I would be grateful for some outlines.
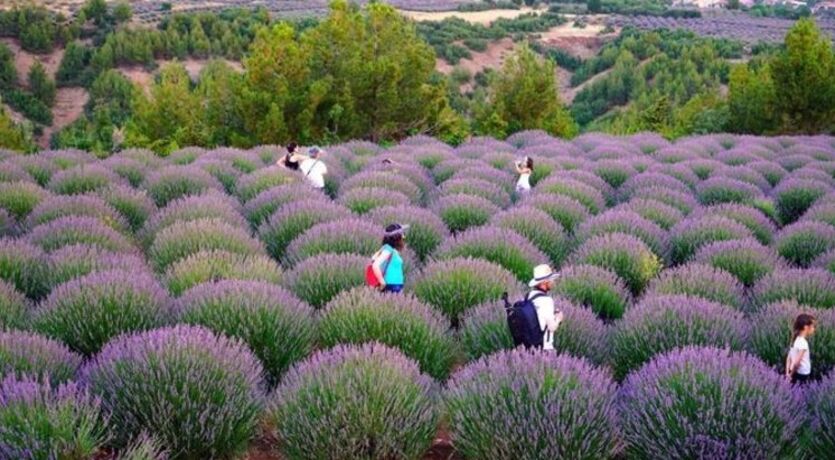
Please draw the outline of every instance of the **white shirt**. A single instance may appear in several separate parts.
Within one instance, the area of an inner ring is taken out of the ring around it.
[[[520,175],[516,185],[516,191],[527,191],[531,189],[530,180],[530,173],[524,173]]]
[[[554,350],[554,333],[559,325],[559,320],[557,322],[555,305],[551,296],[539,290],[534,289],[528,294],[528,298],[532,298],[535,295],[539,294],[540,296],[533,300],[533,304],[536,310],[539,323],[540,329],[544,331],[543,340],[543,350]]]
[[[319,159],[308,158],[301,161],[300,168],[301,171],[314,188],[321,189],[325,187],[324,178],[328,171],[325,164]]]
[[[808,341],[803,336],[798,336],[795,340],[789,353],[790,362],[794,362],[797,356],[803,351],[805,351],[796,372],[801,375],[807,375],[811,374],[811,361]]]

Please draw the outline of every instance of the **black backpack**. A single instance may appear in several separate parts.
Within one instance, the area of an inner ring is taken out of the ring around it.
[[[514,347],[523,346],[528,349],[533,348],[539,349],[543,348],[543,338],[544,332],[540,327],[536,309],[533,303],[534,300],[545,295],[544,293],[538,293],[531,296],[527,295],[521,300],[511,305],[508,299],[508,294],[503,292],[502,299],[504,301],[508,324],[514,343]]]

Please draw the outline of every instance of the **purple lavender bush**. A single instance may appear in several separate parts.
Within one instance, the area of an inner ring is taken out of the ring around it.
[[[0,238],[13,235],[17,232],[17,223],[15,219],[4,209],[0,208]]]
[[[697,263],[706,264],[731,274],[746,287],[750,287],[763,277],[777,269],[785,269],[785,263],[778,253],[771,248],[764,246],[754,239],[722,241],[711,243],[701,247],[694,256],[693,261]]]
[[[632,297],[624,282],[613,273],[603,268],[591,265],[574,265],[561,269],[559,277],[554,284],[553,293],[569,300],[576,304],[587,308],[604,320],[611,320],[620,318],[631,303]]]
[[[629,161],[625,160],[607,160],[596,161],[592,167],[592,171],[612,188],[617,189],[629,179],[638,173]]]
[[[172,201],[185,196],[200,194],[209,189],[213,189],[223,192],[223,185],[207,172],[197,166],[184,166],[172,165],[150,173],[146,178],[142,186],[158,207],[163,207]]]
[[[69,459],[96,458],[107,439],[106,417],[102,412],[100,402],[72,382],[55,386],[47,382],[42,382],[28,378],[17,379],[14,375],[10,375],[0,381],[0,459]]]
[[[51,178],[47,186],[49,190],[56,194],[63,195],[74,195],[95,192],[112,184],[123,183],[122,179],[117,175],[107,168],[99,164],[86,164],[77,166],[55,173]]]
[[[113,270],[89,274],[56,287],[38,307],[33,316],[33,328],[50,337],[60,340],[75,351],[87,355],[93,355],[112,338],[122,333],[147,330],[164,324],[170,318],[170,299],[156,280],[146,272]]]
[[[725,271],[708,265],[696,263],[689,263],[665,271],[652,281],[647,289],[647,295],[668,295],[679,294],[697,297],[727,305],[742,310],[745,300],[742,284],[732,275]]]
[[[93,217],[87,217],[65,216],[37,226],[27,235],[27,240],[49,253],[67,246],[79,244],[95,245],[107,250],[122,252],[135,252],[136,248],[132,240]]]
[[[805,212],[801,218],[802,221],[816,221],[826,223],[834,227],[835,227],[835,200],[831,200],[824,198]]]
[[[513,274],[500,266],[484,260],[468,258],[458,258],[433,262],[427,265],[410,287],[418,299],[433,306],[446,315],[455,325],[462,313],[475,306],[491,300],[498,300],[504,292],[521,292],[521,287]]]
[[[356,187],[340,195],[337,202],[341,204],[353,212],[359,215],[364,215],[377,208],[388,206],[405,206],[410,204],[410,199],[402,193],[396,191],[373,187]]]
[[[699,200],[704,205],[712,205],[724,203],[748,203],[758,199],[762,199],[764,195],[760,188],[747,182],[727,177],[716,176],[708,179],[700,183],[696,188]]]
[[[621,390],[619,399],[621,427],[626,446],[626,456],[639,458],[783,458],[796,452],[798,431],[803,423],[804,413],[798,409],[802,403],[797,392],[783,378],[757,359],[745,353],[707,347],[687,347],[658,357],[627,378]]]
[[[778,163],[767,160],[761,160],[749,163],[745,166],[760,173],[768,182],[771,187],[775,186],[789,173]]]
[[[0,331],[0,379],[9,376],[20,378],[27,376],[44,381],[49,381],[55,385],[71,380],[75,375],[82,361],[81,356],[71,351],[62,343],[45,337],[27,332],[14,330]]]
[[[661,271],[663,265],[661,261],[644,242],[633,236],[620,233],[610,233],[589,239],[572,254],[570,260],[572,264],[584,264],[596,266],[609,270],[614,273],[624,281],[634,295],[640,294],[649,282],[653,278]]]
[[[835,275],[835,249],[833,249],[824,254],[820,256],[813,262],[812,266],[816,268],[821,268],[829,271]]]
[[[835,307],[835,274],[821,269],[786,269],[784,270],[777,270],[765,276],[755,284],[751,292],[753,305],[757,307],[762,307],[769,304],[789,300],[793,300],[802,305],[813,308],[824,309]]]
[[[142,433],[157,438],[174,458],[213,458],[234,456],[242,452],[253,435],[263,406],[265,385],[262,367],[258,360],[242,342],[219,335],[205,328],[181,325],[135,334],[123,335],[107,344],[95,358],[84,365],[79,373],[81,382],[94,394],[101,398],[103,409],[110,415],[109,424],[114,447],[124,447]]]
[[[275,285],[257,281],[226,280],[201,284],[189,290],[178,299],[175,308],[175,316],[178,323],[203,326],[226,336],[241,339],[261,361],[271,383],[275,383],[292,364],[308,355],[313,349],[315,326],[312,309],[288,291]]]
[[[274,212],[286,205],[290,203],[302,201],[319,199],[321,201],[327,200],[327,196],[320,194],[312,193],[308,184],[300,183],[293,183],[279,186],[265,190],[246,202],[244,209],[244,213],[254,228],[258,228],[262,224],[267,221]]]
[[[568,234],[573,234],[577,227],[591,217],[589,211],[580,202],[568,197],[546,193],[535,193],[525,199],[524,204],[541,210],[547,214],[556,222],[562,226]]]
[[[555,307],[564,313],[564,320],[554,334],[554,347],[556,352],[584,358],[595,364],[605,363],[608,351],[606,338],[608,334],[607,326],[594,315],[589,309],[577,306],[562,297],[554,296]],[[491,301],[478,306],[463,314],[458,332],[458,338],[469,362],[499,351],[515,348],[508,326],[503,301]]]
[[[149,270],[144,260],[139,254],[110,251],[95,245],[78,244],[63,247],[49,254],[48,258],[49,284],[53,287],[74,279],[87,275],[94,272],[114,270],[133,271],[143,272]]]
[[[584,205],[591,214],[597,214],[606,208],[606,201],[603,193],[599,190],[579,180],[552,176],[537,184],[536,189],[537,192],[548,193],[563,196],[574,199]]]
[[[39,186],[29,182],[8,182],[6,183],[0,183],[0,208],[4,209],[13,217],[19,221],[23,221],[34,208],[42,201],[48,197],[50,193]]]
[[[772,190],[772,194],[781,222],[785,225],[791,224],[799,218],[821,197],[832,191],[832,187],[829,184],[818,181],[806,179],[795,179],[790,177],[783,180]]]
[[[776,236],[774,243],[775,248],[781,256],[793,265],[801,267],[809,267],[815,259],[830,250],[835,249],[835,228],[825,223],[810,221],[797,222],[786,227]]]
[[[286,273],[283,284],[300,298],[315,308],[321,308],[341,292],[357,287],[365,285],[365,269],[371,257],[354,254],[332,254],[326,253],[311,257],[299,263]]]
[[[521,281],[529,281],[534,266],[548,261],[548,257],[523,237],[511,230],[491,226],[487,226],[468,230],[451,239],[446,240],[438,249],[436,255],[437,259],[448,259],[460,257],[480,258],[497,264],[511,272]]]
[[[457,179],[453,178],[441,184],[440,191],[442,196],[458,195],[468,195],[480,197],[486,199],[500,208],[507,208],[511,203],[511,198],[510,194],[499,186],[486,180],[475,178],[463,178]]]
[[[178,296],[195,286],[203,283],[224,280],[242,280],[259,281],[279,285],[284,275],[277,263],[266,255],[258,254],[242,254],[218,250],[207,250],[198,252],[182,259],[169,266],[164,275],[164,283],[173,296]]]
[[[745,322],[743,314],[725,305],[702,298],[681,294],[677,295],[653,295],[645,298],[628,311],[620,321],[616,323],[609,337],[610,359],[618,379],[624,378],[628,373],[637,369],[657,355],[685,346],[715,346],[721,348],[742,349],[746,335]]]
[[[247,255],[262,254],[263,248],[259,241],[251,237],[247,230],[230,224],[220,219],[200,219],[192,221],[173,224],[159,232],[153,243],[147,251],[147,255],[150,262],[157,271],[162,272],[176,262],[201,251],[212,250],[221,250],[234,253]]]
[[[70,196],[58,195],[47,198],[36,206],[28,216],[26,220],[26,227],[31,228],[67,216],[92,217],[98,219],[102,223],[122,233],[128,233],[130,228],[127,222],[121,214],[99,197],[92,195],[74,195]]]
[[[700,205],[692,193],[679,191],[678,190],[665,188],[661,186],[650,186],[636,189],[629,198],[630,201],[636,199],[652,199],[663,203],[669,206],[674,207],[686,215],[690,213]]]
[[[546,255],[554,266],[559,266],[568,254],[572,244],[561,225],[556,222],[545,212],[530,206],[516,206],[493,217],[491,224],[514,232],[525,238]]]
[[[131,158],[120,156],[111,156],[100,163],[124,180],[131,186],[136,188],[140,186],[149,170],[148,166],[137,160]]]
[[[691,259],[700,248],[714,242],[750,238],[754,236],[747,227],[731,219],[716,215],[702,217],[696,216],[684,220],[670,230],[670,258],[673,264],[681,264]]]
[[[383,230],[379,226],[358,218],[351,218],[342,220],[323,223],[314,226],[293,240],[287,247],[283,261],[287,267],[291,267],[308,258],[320,254],[357,254],[370,256],[378,250],[381,244]]]
[[[584,360],[561,354],[515,350],[502,352],[469,365],[453,375],[443,396],[444,407],[449,417],[450,433],[457,452],[465,458],[519,459],[566,458],[598,459],[615,458],[621,450],[616,409],[616,386],[607,372],[592,366]]]
[[[145,191],[136,190],[126,186],[116,186],[107,188],[99,191],[98,195],[121,214],[128,222],[132,231],[137,231],[143,226],[148,217],[156,211],[156,206]]]
[[[0,331],[8,329],[25,329],[28,324],[31,308],[30,303],[23,293],[16,290],[14,285],[4,280],[0,279]]]
[[[681,211],[674,207],[653,199],[635,198],[612,209],[614,211],[630,211],[635,213],[647,220],[651,221],[666,231],[670,230],[674,225],[683,220],[685,216]]]
[[[34,299],[38,299],[48,293],[50,284],[47,261],[47,257],[40,248],[23,239],[0,238],[0,280],[4,280],[12,284],[19,291]]]
[[[421,189],[407,178],[393,172],[381,171],[367,171],[355,175],[346,180],[340,185],[340,192],[343,194],[354,188],[363,187],[373,187],[400,192],[410,198],[412,204],[420,204],[422,201]]]
[[[434,212],[442,219],[445,224],[453,233],[462,232],[468,229],[486,224],[492,216],[500,212],[500,208],[495,205],[487,199],[475,196],[463,194],[442,196],[433,207]]]
[[[820,382],[814,385],[807,394],[807,408],[810,420],[804,439],[809,440],[803,449],[810,458],[825,458],[835,452],[835,374],[831,374]]]
[[[407,235],[407,246],[414,251],[420,261],[426,261],[434,252],[444,239],[449,236],[449,231],[443,221],[436,215],[429,210],[413,206],[402,206],[390,207],[375,208],[367,215],[368,219],[383,228],[393,223],[398,223],[410,226]]]
[[[409,295],[388,295],[364,286],[344,292],[333,299],[320,311],[317,334],[319,347],[328,348],[341,344],[357,344],[376,342],[398,349],[407,357],[416,361],[422,372],[442,381],[448,376],[456,357],[456,344],[450,332],[449,320],[438,311]]]
[[[667,232],[654,223],[633,212],[624,210],[609,210],[586,221],[577,229],[576,238],[580,244],[594,237],[614,233],[621,233],[636,237],[645,243],[658,257],[663,258],[667,252]]]
[[[763,309],[750,317],[750,332],[746,341],[746,349],[774,368],[778,372],[783,373],[788,351],[791,345],[793,324],[796,317],[802,313],[811,313],[817,318],[817,329],[815,334],[809,338],[809,342],[812,355],[812,372],[814,376],[822,376],[831,371],[835,365],[835,310],[816,310],[799,304],[793,301],[783,301],[768,305]]]
[[[319,352],[291,369],[273,394],[267,418],[273,423],[284,457],[290,459],[329,458],[339,451],[339,458],[380,460],[392,458],[419,459],[429,448],[436,432],[439,415],[435,400],[436,388],[431,378],[420,373],[418,365],[398,351],[375,343],[358,346],[338,346],[329,350]]]
[[[260,169],[242,177],[238,181],[236,187],[236,195],[242,202],[246,202],[258,195],[260,193],[270,188],[287,184],[299,181],[299,176],[284,168],[277,166],[271,166],[271,167]]]
[[[159,232],[175,223],[194,221],[200,219],[219,219],[240,228],[248,228],[247,221],[242,217],[240,207],[236,200],[224,194],[213,190],[209,190],[200,195],[191,195],[171,201],[162,209],[150,216],[137,236],[146,248],[150,246]]]
[[[266,221],[260,226],[258,231],[260,239],[264,242],[268,253],[277,260],[281,260],[284,256],[286,249],[290,242],[317,224],[346,219],[351,216],[350,211],[340,205],[326,201],[314,199],[289,203],[281,207]]]

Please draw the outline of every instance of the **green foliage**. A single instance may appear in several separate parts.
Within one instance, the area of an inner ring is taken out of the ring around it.
[[[125,0],[119,2],[114,6],[113,11],[113,17],[117,23],[121,23],[128,22],[132,18],[133,12],[131,7],[129,3]]]
[[[4,108],[0,107],[0,148],[25,152],[34,149],[34,145],[32,141],[31,134],[25,128],[18,125],[12,120]]]
[[[59,86],[82,86],[89,82],[91,77],[91,73],[88,68],[92,55],[92,49],[83,45],[76,41],[68,43],[63,57],[55,75],[56,81]]]
[[[56,86],[54,81],[49,77],[40,61],[36,61],[34,65],[29,69],[28,78],[29,88],[34,97],[41,101],[45,105],[49,107],[53,106],[55,102],[56,92]]]
[[[528,129],[541,129],[556,136],[571,137],[576,134],[577,128],[567,111],[563,108],[556,90],[555,73],[553,63],[539,60],[534,52],[527,46],[521,46],[513,55],[506,59],[501,70],[490,83],[488,105],[480,117],[487,120],[481,124],[491,124],[498,123],[502,126],[506,126],[505,135]]]
[[[14,55],[5,43],[0,43],[0,91],[6,91],[16,86],[18,81],[18,76],[14,61]]]
[[[771,71],[767,64],[758,68],[751,68],[747,65],[740,65],[733,68],[730,75],[729,92],[728,100],[730,115],[730,121],[729,126],[734,132],[759,134],[771,132],[776,128],[778,120],[775,108],[777,90],[771,76]]]

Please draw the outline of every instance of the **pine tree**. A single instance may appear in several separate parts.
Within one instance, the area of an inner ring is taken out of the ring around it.
[[[774,83],[771,78],[771,70],[767,65],[759,69],[749,69],[749,65],[740,65],[733,68],[730,75],[728,105],[730,118],[729,127],[734,132],[759,135],[773,132],[777,127],[778,118],[776,112],[776,91]]]
[[[6,91],[16,86],[18,81],[18,77],[16,68],[14,64],[14,55],[4,43],[0,43],[0,91]]]
[[[40,61],[35,61],[28,74],[29,87],[32,94],[39,100],[48,107],[52,107],[55,103],[56,91],[56,86],[54,81],[49,77]]]
[[[67,86],[80,85],[84,84],[85,74],[85,70],[90,61],[91,55],[90,49],[74,41],[68,44],[63,57],[56,74],[56,82],[62,86]]]
[[[124,23],[130,21],[132,17],[133,13],[132,9],[130,5],[127,1],[121,1],[117,3],[113,10],[113,16],[117,23]]]

